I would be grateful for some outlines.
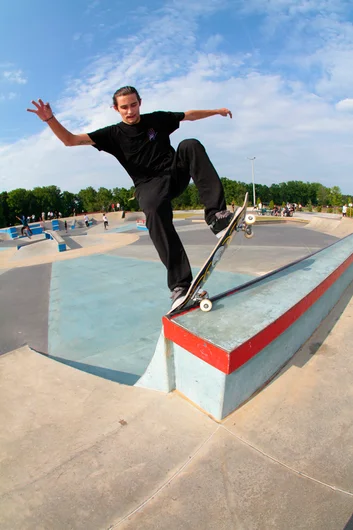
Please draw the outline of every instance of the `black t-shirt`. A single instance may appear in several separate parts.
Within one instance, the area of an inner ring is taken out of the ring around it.
[[[165,112],[159,111],[148,114],[143,114],[138,124],[129,125],[123,122],[88,133],[89,137],[95,142],[94,148],[110,153],[117,158],[133,180],[135,185],[169,173],[175,152],[170,143],[169,135],[179,128],[180,121],[186,116],[183,112]]]

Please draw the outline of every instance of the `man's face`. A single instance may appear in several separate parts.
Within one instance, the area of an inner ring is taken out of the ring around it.
[[[123,122],[130,125],[139,123],[140,119],[140,103],[137,98],[136,94],[130,94],[128,95],[118,96],[116,99],[116,104],[114,108],[120,113]]]

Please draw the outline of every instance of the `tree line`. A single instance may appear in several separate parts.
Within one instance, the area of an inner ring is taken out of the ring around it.
[[[7,192],[0,193],[0,227],[9,226],[19,223],[15,217],[23,215],[30,216],[34,215],[37,220],[41,217],[42,212],[60,212],[63,217],[67,217],[87,212],[103,211],[108,212],[112,209],[112,204],[120,204],[121,209],[135,211],[139,209],[138,203],[134,196],[134,188],[118,188],[108,189],[101,186],[97,191],[91,186],[81,190],[77,194],[66,191],[62,191],[56,186],[50,186],[36,187],[31,190],[20,188]],[[298,181],[289,181],[269,186],[255,183],[255,192],[257,203],[281,205],[288,202],[300,204],[304,207],[339,207],[352,202],[351,196],[342,194],[339,186],[326,187],[319,183],[313,183]],[[223,177],[221,179],[225,192],[226,201],[228,205],[232,203],[239,204],[243,202],[245,193],[249,192],[249,203],[253,202],[253,184],[233,180]],[[196,186],[191,183],[179,197],[173,200],[173,209],[195,209],[202,208],[202,206]]]

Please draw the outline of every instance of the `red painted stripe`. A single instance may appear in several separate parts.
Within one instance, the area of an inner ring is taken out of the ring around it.
[[[235,349],[229,352],[195,335],[188,330],[180,326],[174,321],[166,317],[163,318],[164,333],[166,338],[174,342],[199,358],[203,360],[226,374],[230,374],[247,362],[272,342],[287,329],[309,309],[337,280],[353,262],[353,254],[312,291],[275,321]]]
[[[164,337],[177,344],[204,361],[225,373],[229,373],[229,354],[228,352],[201,338],[182,327],[166,317],[163,317]]]

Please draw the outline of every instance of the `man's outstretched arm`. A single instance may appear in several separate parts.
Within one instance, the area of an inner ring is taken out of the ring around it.
[[[181,121],[193,121],[213,116],[218,115],[224,116],[225,117],[229,115],[230,118],[232,118],[232,114],[230,110],[226,108],[219,108],[221,109],[209,110],[190,110],[185,112],[185,116],[183,120]]]
[[[76,135],[67,130],[55,117],[49,103],[44,104],[40,98],[37,103],[36,101],[32,101],[33,106],[34,104],[35,109],[27,109],[27,111],[36,114],[42,121],[46,122],[56,136],[63,142],[65,146],[91,145],[95,144],[87,134],[80,134]]]

